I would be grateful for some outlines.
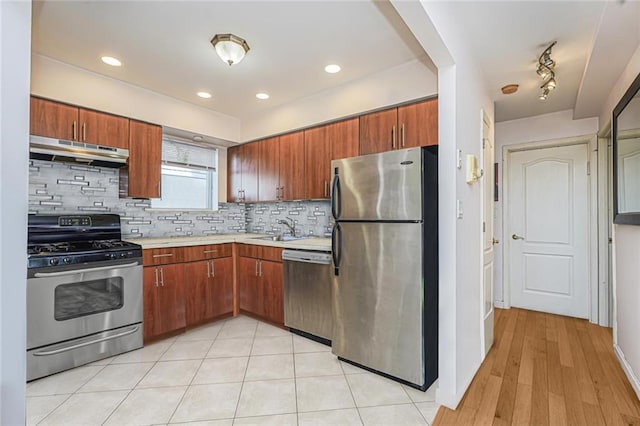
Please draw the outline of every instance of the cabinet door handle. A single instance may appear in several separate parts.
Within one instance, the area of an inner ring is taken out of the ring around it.
[[[72,124],[72,138],[73,140],[77,140],[77,121],[74,120]]]
[[[86,140],[86,123],[83,123],[82,130],[82,141],[85,142]]]
[[[401,130],[401,145],[404,149],[405,145],[405,123],[402,123]]]
[[[255,275],[258,276],[258,262],[260,261],[256,260],[256,264],[255,267],[256,267],[255,271]]]
[[[281,186],[280,189],[280,200],[283,200],[284,198],[284,186]]]
[[[155,268],[155,287],[158,287],[158,268]]]
[[[394,125],[393,124],[391,133],[392,145],[392,149],[395,149],[396,147],[396,126]]]
[[[175,255],[173,253],[170,253],[166,254],[157,254],[153,255],[153,259],[154,258],[171,257]]]
[[[216,249],[214,250],[205,250],[202,252],[206,254],[209,253],[216,253],[219,251]]]
[[[259,275],[261,278],[262,274],[262,262],[260,259],[259,264],[260,264],[259,269]]]
[[[160,284],[163,288],[164,286],[164,277],[163,268],[160,268]]]
[[[324,182],[324,196],[325,198],[329,195],[327,193],[328,191],[328,182],[326,179]]]
[[[209,278],[211,277],[210,270],[210,265],[208,261],[207,262],[207,277]]]
[[[213,260],[210,261],[211,265],[211,277],[215,277],[215,265]]]

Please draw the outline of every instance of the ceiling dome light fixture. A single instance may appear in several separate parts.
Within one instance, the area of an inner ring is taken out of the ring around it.
[[[214,47],[218,55],[223,61],[231,66],[231,65],[239,63],[245,57],[246,53],[250,50],[249,46],[245,40],[233,34],[217,34],[211,39],[211,43]]]
[[[501,90],[503,94],[508,95],[515,93],[516,93],[519,87],[519,85],[517,84],[509,84],[502,87]]]
[[[198,96],[205,99],[208,99],[212,97],[211,93],[202,91],[200,92],[198,92],[197,95]]]
[[[557,83],[554,70],[556,63],[551,57],[552,48],[557,44],[556,40],[543,51],[538,60],[538,66],[536,72],[543,80],[543,84],[539,88],[543,90],[539,97],[540,100],[546,100],[549,93],[557,87]]]
[[[256,94],[256,98],[261,100],[265,100],[269,99],[270,96],[266,93],[262,92]]]

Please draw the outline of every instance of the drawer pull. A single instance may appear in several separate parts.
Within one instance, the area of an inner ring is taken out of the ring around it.
[[[175,255],[172,253],[168,253],[170,254],[157,254],[153,255],[153,259],[154,258],[171,257]]]
[[[216,253],[218,252],[217,248],[216,250],[204,250],[203,253]]]

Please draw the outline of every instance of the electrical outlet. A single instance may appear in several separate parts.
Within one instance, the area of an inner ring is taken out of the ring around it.
[[[463,203],[461,200],[457,200],[457,207],[456,212],[458,220],[463,218]]]

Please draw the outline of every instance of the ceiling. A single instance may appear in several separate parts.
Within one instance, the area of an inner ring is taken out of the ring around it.
[[[278,106],[322,92],[420,58],[429,61],[424,51],[388,1],[173,1],[157,2],[135,1],[67,1],[47,0],[33,3],[33,51],[55,59],[241,119],[254,117]],[[446,5],[466,39],[487,84],[490,96],[495,100],[495,121],[503,121],[572,109],[576,118],[598,115],[600,107],[640,41],[640,2],[574,1],[449,1]],[[246,39],[251,48],[243,62],[230,67],[217,57],[209,41],[215,33],[231,32]],[[557,88],[544,102],[538,99],[542,82],[535,72],[538,56],[553,41],[557,41],[552,56],[556,63]],[[104,65],[99,58],[104,55],[116,56],[125,64],[120,69]],[[521,85],[516,95],[503,95],[499,89],[510,82]],[[339,63],[344,71],[328,75],[323,69],[328,63]],[[268,92],[272,97],[265,102],[255,99],[256,92]],[[214,96],[209,100],[196,97],[197,91],[210,91]]]
[[[495,102],[495,120],[499,122],[566,110],[573,110],[574,119],[599,116],[609,94],[640,42],[640,1],[489,1],[485,2],[450,2],[447,6],[464,33],[475,58],[483,73],[490,95]],[[537,60],[544,49],[553,41],[557,41],[551,57],[558,63],[555,69],[558,85],[545,102],[538,99],[542,79],[536,74]],[[511,83],[520,84],[518,92],[512,95],[502,95],[500,88]]]
[[[35,52],[75,66],[102,74],[241,119],[253,116],[269,109],[396,66],[426,55],[389,2],[353,1],[328,2],[308,1],[285,2],[259,1],[172,1],[156,2],[134,1],[47,1],[34,2],[32,48]],[[214,34],[229,32],[246,39],[251,49],[243,61],[231,67],[218,58],[210,42]],[[115,69],[100,62],[102,55],[114,56],[122,61],[123,66]],[[339,74],[326,74],[324,66],[335,62],[343,68]],[[272,98],[265,101],[256,100],[255,94],[259,92],[268,92]],[[209,91],[213,96],[210,100],[196,97],[198,91]]]

